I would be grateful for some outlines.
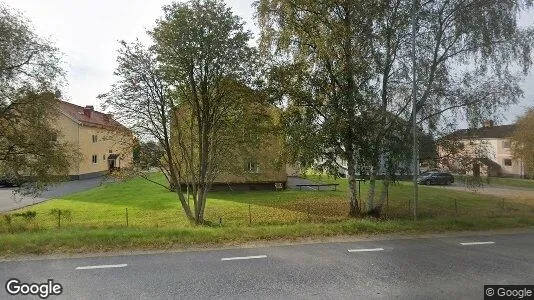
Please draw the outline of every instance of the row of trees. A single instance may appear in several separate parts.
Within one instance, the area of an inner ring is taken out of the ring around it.
[[[380,214],[391,180],[411,159],[411,119],[415,116],[420,143],[449,130],[462,118],[475,126],[498,109],[517,102],[522,95],[518,83],[531,66],[532,28],[522,29],[517,26],[518,14],[532,5],[531,1],[432,0],[417,2],[403,0],[365,1],[337,0],[261,0],[256,3],[257,15],[261,35],[258,51],[250,45],[251,34],[243,30],[242,22],[220,0],[192,0],[164,7],[164,16],[149,33],[154,44],[145,46],[138,42],[121,44],[117,74],[121,79],[102,99],[142,136],[157,141],[161,150],[161,167],[172,190],[177,193],[185,213],[192,220],[202,224],[207,191],[214,179],[225,167],[220,163],[226,160],[228,151],[236,151],[241,140],[244,149],[251,146],[248,136],[260,129],[254,127],[259,117],[253,115],[258,109],[246,109],[252,105],[263,107],[266,97],[280,108],[286,143],[287,162],[330,170],[345,167],[348,175],[350,215]],[[371,178],[371,187],[365,207],[359,207],[356,190],[357,169],[368,168]],[[385,170],[383,195],[375,196],[375,180],[381,168]],[[412,73],[416,74],[417,91],[415,105],[411,105]],[[194,195],[194,208],[190,207],[185,195],[186,191]],[[412,30],[416,33],[414,54],[411,41]],[[521,72],[513,72],[515,64],[521,66]],[[416,27],[411,26],[415,11]],[[413,54],[417,64],[412,64]]]
[[[517,83],[531,66],[531,51],[534,35],[531,28],[523,29],[517,27],[517,14],[531,6],[532,1],[431,0],[414,2],[401,0],[369,1],[355,1],[259,0],[258,5],[258,17],[261,30],[261,51],[270,62],[269,84],[277,100],[286,106],[287,134],[295,152],[293,158],[306,166],[313,165],[317,160],[326,161],[327,167],[338,167],[339,161],[346,161],[350,195],[350,215],[380,212],[390,180],[410,155],[410,120],[415,116],[419,130],[435,136],[450,129],[463,117],[474,127],[498,109],[517,102],[523,94]],[[371,187],[365,208],[360,208],[356,199],[356,165],[371,168]],[[385,165],[384,194],[375,202],[374,181],[380,164]],[[414,106],[411,98],[412,73],[415,71],[417,92]],[[415,54],[412,48],[412,28],[415,32]],[[521,66],[521,72],[512,73],[514,64]],[[413,14],[416,18],[415,27],[411,27]],[[413,54],[416,59],[415,70],[412,62]]]
[[[277,131],[274,120],[279,118],[285,142],[286,162],[330,170],[346,167],[348,176],[350,215],[380,214],[389,184],[411,159],[411,120],[415,117],[420,146],[452,128],[462,119],[475,126],[499,109],[518,101],[522,94],[518,84],[531,66],[531,52],[534,36],[531,28],[518,28],[517,15],[532,6],[531,0],[502,1],[498,0],[361,0],[260,0],[256,2],[257,20],[260,26],[260,45],[253,48],[250,32],[244,30],[242,21],[220,0],[192,0],[184,3],[174,3],[163,8],[163,16],[149,32],[151,44],[121,42],[116,73],[118,80],[107,93],[100,95],[106,106],[142,140],[154,142],[139,155],[154,162],[165,175],[166,183],[159,182],[148,174],[140,175],[175,192],[186,216],[194,222],[203,223],[207,194],[216,176],[235,167],[234,161],[252,149],[264,147],[267,140]],[[0,5],[0,171],[6,174],[32,174],[46,181],[49,175],[64,173],[68,168],[68,145],[59,143],[54,137],[57,133],[47,122],[57,95],[51,93],[60,83],[63,74],[57,49],[33,34],[25,19]],[[355,179],[360,169],[370,170],[371,188],[364,207],[358,207]],[[376,179],[382,169],[385,173],[383,195],[375,195]],[[414,82],[417,89],[414,106],[411,98]],[[422,152],[422,158],[435,155],[431,149]],[[193,204],[188,201],[189,193],[193,196]]]

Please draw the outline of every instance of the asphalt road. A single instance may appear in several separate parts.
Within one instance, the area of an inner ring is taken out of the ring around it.
[[[394,298],[405,299],[483,299],[483,284],[534,284],[534,232],[510,234],[458,236],[385,240],[371,240],[352,242],[313,244],[154,254],[0,262],[0,280],[3,286],[9,278],[17,278],[24,282],[45,282],[49,278],[63,286],[63,294],[48,299],[202,299],[210,298],[237,299],[267,298],[272,299],[356,299]],[[10,297],[2,287],[0,299],[25,299],[21,296]],[[460,244],[473,242],[482,244]]]
[[[0,188],[0,212],[8,211],[31,205],[68,194],[90,189],[100,185],[106,180],[102,177],[100,178],[95,178],[80,180],[68,181],[49,186],[46,190],[39,195],[35,196],[27,196],[14,193],[15,189],[13,188]]]

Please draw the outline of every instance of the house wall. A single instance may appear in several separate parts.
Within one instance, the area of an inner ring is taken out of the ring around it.
[[[522,164],[521,160],[514,159],[510,148],[504,148],[504,142],[510,139],[493,139],[489,141],[493,149],[495,154],[491,159],[501,166],[502,175],[507,176],[519,176],[523,175]],[[504,159],[512,159],[512,166],[505,166]]]
[[[108,164],[107,159],[110,152],[119,154],[116,165],[117,167],[126,168],[131,166],[133,160],[132,143],[132,137],[126,133],[118,133],[105,129],[87,126],[82,126],[70,118],[63,114],[59,114],[53,126],[60,130],[61,134],[60,139],[68,142],[77,147],[81,155],[77,164],[70,169],[69,176],[74,179],[80,179],[100,176],[108,172]],[[92,155],[97,155],[97,164],[92,162]],[[93,144],[92,135],[97,135],[97,142]]]
[[[100,128],[79,125],[79,145],[82,155],[79,167],[79,175],[82,177],[89,177],[98,176],[107,173],[109,168],[107,159],[110,153],[119,154],[115,167],[126,168],[132,166],[133,156],[131,142],[131,138],[125,134],[121,133],[117,133],[109,130]],[[92,136],[97,135],[97,141],[93,143]],[[92,160],[93,155],[96,155],[97,160],[94,164]]]
[[[280,182],[285,183],[287,180],[287,174],[285,165],[280,162],[281,156],[281,148],[278,144],[277,140],[274,138],[267,142],[263,146],[253,150],[249,155],[235,157],[232,169],[236,172],[223,172],[215,178],[214,183],[233,183],[237,184],[248,183],[269,183]],[[252,171],[248,170],[249,161],[258,165],[257,170]]]
[[[524,172],[521,160],[514,159],[510,148],[505,148],[503,143],[509,139],[495,138],[489,139],[467,140],[460,140],[466,146],[465,153],[470,153],[474,147],[472,144],[477,145],[483,145],[486,151],[485,156],[501,167],[497,169],[480,164],[480,174],[483,176],[502,176],[519,177],[526,173]],[[512,166],[505,166],[505,159],[512,159]],[[439,151],[441,157],[447,154],[441,149]],[[472,175],[472,170],[466,174]]]
[[[63,114],[58,114],[56,119],[52,124],[52,126],[59,130],[61,134],[58,139],[62,141],[71,143],[74,147],[78,147],[79,143],[79,139],[78,130],[79,125],[71,119]],[[75,164],[77,165],[72,166],[69,172],[69,176],[77,176],[79,173],[79,164]]]

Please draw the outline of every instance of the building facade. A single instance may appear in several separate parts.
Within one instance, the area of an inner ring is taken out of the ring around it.
[[[68,176],[73,180],[97,177],[121,168],[127,168],[131,166],[133,161],[133,135],[129,130],[113,119],[111,115],[96,111],[93,106],[87,106],[83,107],[68,102],[60,101],[59,106],[59,113],[57,118],[52,124],[62,133],[59,138],[70,143],[79,150],[80,156],[76,163],[72,166]]]
[[[486,121],[483,127],[475,129],[465,129],[459,130],[445,137],[444,139],[457,142],[461,144],[461,150],[454,155],[448,155],[444,149],[440,149],[440,156],[448,158],[444,160],[446,166],[453,169],[463,160],[458,157],[467,157],[471,156],[471,165],[466,168],[466,174],[471,175],[478,174],[482,176],[507,177],[518,177],[523,178],[527,173],[524,163],[519,159],[514,158],[511,151],[512,137],[516,125],[506,125],[494,126],[493,121]]]

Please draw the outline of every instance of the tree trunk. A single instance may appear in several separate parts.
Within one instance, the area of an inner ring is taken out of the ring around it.
[[[355,165],[355,159],[353,158],[349,158],[348,161],[348,177],[347,175],[349,186],[349,200],[350,208],[349,215],[353,217],[359,216],[360,214],[360,209],[358,203],[357,193]]]
[[[373,211],[374,207],[375,190],[376,184],[376,168],[373,164],[373,166],[371,166],[370,174],[369,187],[368,201],[367,199],[366,207],[367,213],[371,213]]]
[[[196,223],[199,224],[203,224],[204,222],[204,217],[203,219],[205,205],[206,201],[206,191],[204,187],[202,187],[198,190],[197,197],[197,205],[195,208],[195,215]]]

